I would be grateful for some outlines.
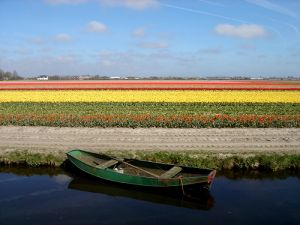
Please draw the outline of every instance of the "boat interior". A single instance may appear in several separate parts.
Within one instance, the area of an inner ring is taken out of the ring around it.
[[[202,169],[180,166],[168,164],[152,162],[148,161],[133,159],[128,159],[112,157],[105,155],[98,154],[86,152],[82,151],[81,154],[76,155],[75,157],[87,164],[94,167],[101,169],[110,169],[114,170],[119,173],[138,176],[153,177],[163,179],[167,179],[183,177],[206,176],[212,171],[210,170]]]

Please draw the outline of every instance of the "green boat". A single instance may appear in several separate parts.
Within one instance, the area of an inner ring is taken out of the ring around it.
[[[203,169],[181,166],[134,159],[123,159],[117,158],[103,154],[99,154],[76,149],[77,150],[72,150],[67,153],[68,159],[78,168],[82,171],[95,177],[105,180],[118,183],[146,187],[164,188],[179,187],[183,191],[185,190],[182,188],[200,186],[204,188],[209,189],[213,181],[216,174],[216,170],[207,169]]]

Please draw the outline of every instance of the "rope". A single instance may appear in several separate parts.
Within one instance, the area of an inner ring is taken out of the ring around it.
[[[182,176],[179,177],[179,178],[181,186],[182,194],[185,196],[186,195],[184,189],[183,185]]]
[[[188,194],[184,191],[184,187],[182,179],[182,176],[178,177],[179,181],[180,179],[181,188],[183,196],[185,196],[190,199],[196,200],[200,200],[200,198],[196,198]]]

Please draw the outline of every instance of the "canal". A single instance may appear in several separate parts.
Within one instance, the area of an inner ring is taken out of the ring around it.
[[[75,170],[49,169],[34,169],[10,167],[0,167],[0,225],[37,224],[65,224],[82,224],[86,225],[95,224],[128,224],[132,225],[163,224],[241,224],[245,225],[270,224],[274,225],[285,224],[300,224],[300,173],[290,171],[279,173],[245,172],[239,173],[235,172],[219,173],[214,182],[209,194],[202,193],[191,199],[170,193],[161,193],[150,191],[145,192],[140,189],[134,189],[106,183],[85,176]]]

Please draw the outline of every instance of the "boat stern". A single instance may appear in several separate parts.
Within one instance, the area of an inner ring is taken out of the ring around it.
[[[207,179],[207,183],[211,186],[213,182],[216,175],[216,170],[212,170],[209,174]]]

